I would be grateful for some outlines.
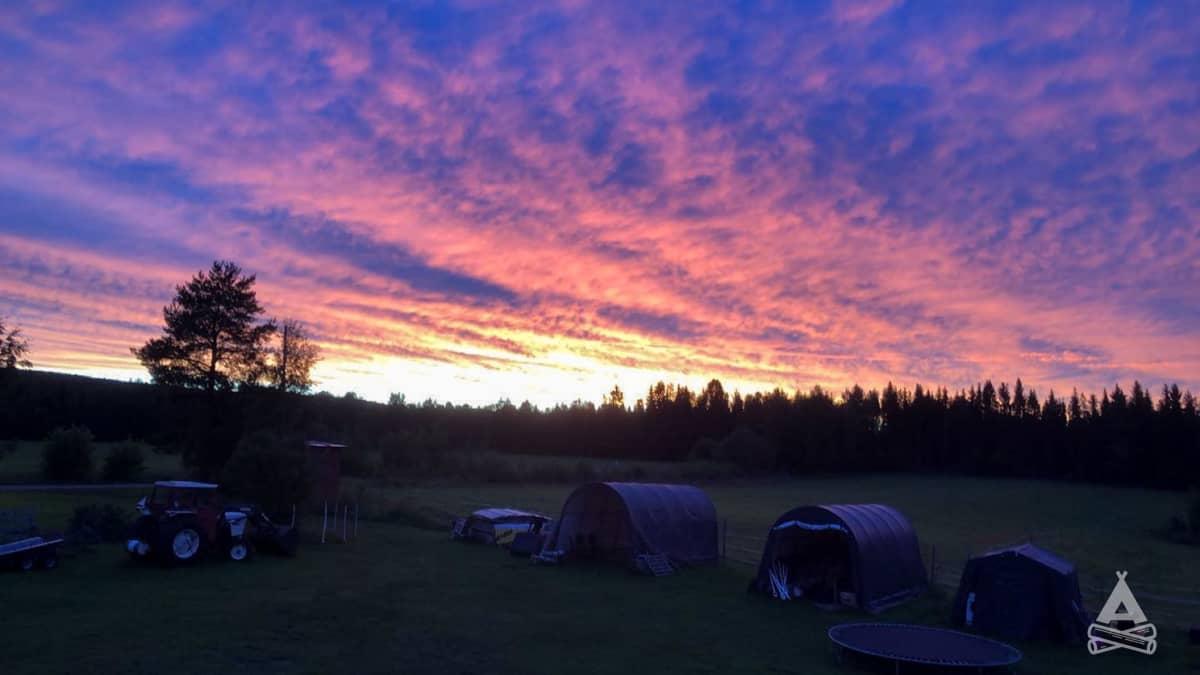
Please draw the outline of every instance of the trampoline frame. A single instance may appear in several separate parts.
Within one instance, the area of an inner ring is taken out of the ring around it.
[[[887,660],[896,664],[895,672],[899,673],[901,664],[907,663],[920,665],[953,668],[975,669],[979,672],[994,668],[1010,668],[1022,660],[1023,656],[1021,651],[1005,643],[965,632],[929,626],[875,622],[840,624],[830,627],[826,633],[834,645],[844,651]],[[854,645],[839,635],[840,629],[857,628],[862,627],[882,627],[928,633],[952,634],[990,645],[998,646],[1008,653],[1008,659],[1003,661],[981,662],[956,658],[924,658],[892,653],[886,651],[867,648],[861,645]]]

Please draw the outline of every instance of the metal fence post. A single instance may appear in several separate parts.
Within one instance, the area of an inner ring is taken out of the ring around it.
[[[722,561],[726,560],[727,552],[728,518],[722,519],[722,534],[721,557]]]
[[[936,544],[931,544],[931,558],[929,580],[931,585],[935,584],[936,564]]]

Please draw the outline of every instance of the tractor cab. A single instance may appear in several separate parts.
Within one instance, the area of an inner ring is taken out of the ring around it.
[[[162,514],[170,512],[196,512],[203,509],[216,509],[218,484],[189,481],[168,480],[155,482],[151,494],[138,501],[137,508],[142,515]]]

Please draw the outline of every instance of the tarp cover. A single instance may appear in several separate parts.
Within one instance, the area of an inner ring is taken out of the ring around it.
[[[1012,640],[1042,639],[1077,644],[1084,642],[1087,622],[1083,609],[1077,573],[1073,564],[1049,551],[1030,544],[995,550],[967,561],[955,600],[952,620],[955,625],[969,627],[984,633]]]
[[[467,538],[476,541],[506,545],[511,543],[516,534],[526,532],[538,532],[550,519],[546,516],[531,512],[507,508],[486,508],[474,512],[466,519],[465,528]]]
[[[546,550],[562,550],[568,555],[585,555],[629,562],[639,554],[664,554],[675,563],[692,564],[716,561],[719,556],[716,508],[705,492],[693,486],[681,485],[607,482],[586,484],[576,489],[566,500],[556,529],[547,541]]]
[[[757,576],[751,584],[751,590],[768,593],[770,588],[769,572],[777,560],[788,555],[804,555],[801,537],[807,532],[843,532],[847,538],[851,582],[858,606],[868,611],[880,611],[915,596],[927,587],[927,577],[921,559],[917,537],[908,519],[895,509],[881,504],[855,504],[851,505],[814,505],[798,507],[781,515],[768,534]]]
[[[476,511],[472,513],[471,517],[492,522],[500,522],[506,520],[548,520],[548,518],[540,514],[516,509],[506,508],[484,508]]]

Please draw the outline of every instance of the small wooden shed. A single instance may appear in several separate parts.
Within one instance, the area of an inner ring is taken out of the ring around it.
[[[315,440],[310,440],[305,442],[309,455],[309,460],[314,482],[314,497],[317,501],[332,503],[337,499],[339,490],[341,452],[347,445]]]

